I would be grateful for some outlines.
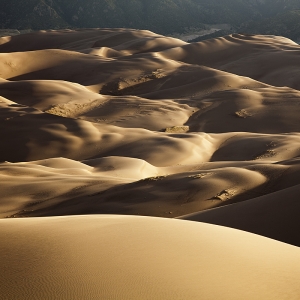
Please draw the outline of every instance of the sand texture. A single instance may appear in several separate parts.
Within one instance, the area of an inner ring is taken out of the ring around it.
[[[300,253],[296,247],[241,231],[202,223],[157,218],[126,216],[78,216],[74,217],[63,217],[5,220],[0,221],[0,238],[2,243],[0,255],[6,259],[1,260],[0,287],[0,299],[171,299],[226,299],[230,300],[249,299],[299,299]]]
[[[300,299],[300,249],[300,200],[300,85],[299,80],[300,46],[284,37],[237,34],[196,43],[189,43],[143,30],[123,29],[85,29],[81,30],[53,30],[0,38],[0,271],[0,299],[247,299]]]

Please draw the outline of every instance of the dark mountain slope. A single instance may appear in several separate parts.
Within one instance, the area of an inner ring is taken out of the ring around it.
[[[279,14],[275,15],[275,16],[257,21],[253,21],[241,27],[240,31],[247,33],[258,34],[275,35],[284,36],[299,42],[300,36],[300,10],[293,10],[289,11]]]
[[[59,6],[54,3],[54,1],[32,0],[27,0],[23,1],[17,0],[12,0],[8,1],[4,0],[0,0],[0,28],[34,29],[58,28],[67,27],[70,25],[62,18],[62,11]]]
[[[225,0],[221,1],[215,0],[210,1],[200,0],[154,0],[150,1],[142,0],[76,0],[72,1],[68,0],[23,0],[25,1],[14,0],[8,1],[4,0],[0,0],[1,15],[0,27],[5,28],[30,29],[43,29],[67,27],[128,27],[153,30],[162,33],[180,32],[192,27],[202,28],[203,24],[224,23],[231,24],[235,26],[246,21],[255,20],[267,12],[269,13],[269,4],[251,0]],[[272,15],[286,7],[296,8],[292,0],[289,7],[286,1],[278,1],[272,10]]]

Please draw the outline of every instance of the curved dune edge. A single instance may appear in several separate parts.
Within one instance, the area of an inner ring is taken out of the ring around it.
[[[30,219],[0,220],[1,257],[0,290],[0,299],[137,299],[295,299],[299,299],[300,254],[298,248],[256,235],[223,227],[201,223],[145,217],[103,216],[89,216],[40,218]]]
[[[196,163],[163,167],[159,167],[149,164],[145,160],[128,157],[109,156],[101,158],[86,160],[82,162],[64,158],[54,158],[28,162],[16,163],[5,162],[0,164],[0,178],[1,200],[0,217],[32,217],[80,214],[114,214],[145,215],[171,218],[251,199],[263,195],[268,195],[270,199],[266,208],[254,204],[252,222],[256,224],[255,214],[259,211],[257,219],[266,222],[266,217],[261,218],[263,210],[269,213],[271,225],[274,220],[271,211],[279,207],[286,208],[284,217],[278,216],[274,219],[282,218],[282,224],[287,224],[291,220],[296,223],[298,219],[293,213],[297,212],[297,201],[288,205],[288,201],[283,201],[279,198],[272,198],[275,192],[298,185],[298,179],[300,174],[299,159],[292,159],[278,162],[274,161],[268,161],[264,158],[250,161],[212,161],[200,164]],[[291,230],[286,235],[292,237],[287,240],[293,244],[299,244],[299,239],[297,231]],[[264,233],[264,224],[255,232],[270,237],[276,237],[279,231],[275,229],[268,234]],[[279,240],[286,241],[282,232]],[[213,223],[218,223],[218,217]],[[277,200],[281,204],[275,204]],[[231,215],[230,220],[235,219]]]
[[[251,232],[288,243],[300,247],[300,241],[298,231],[294,230],[300,226],[299,213],[300,207],[299,198],[300,184],[276,192],[235,204],[217,208],[180,217],[180,219],[216,224]]]

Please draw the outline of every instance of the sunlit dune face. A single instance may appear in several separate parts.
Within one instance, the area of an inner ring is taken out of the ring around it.
[[[282,298],[297,299],[299,292],[298,280],[299,276],[299,251],[296,247],[244,232],[208,224],[176,220],[154,218],[111,216],[79,216],[75,217],[60,217],[13,220],[1,220],[0,236],[2,243],[0,255],[7,258],[0,263],[5,273],[0,274],[1,292],[10,295],[14,298],[23,297],[35,298],[56,295],[64,299],[85,298],[104,298],[134,299],[147,298],[180,299],[216,298],[229,299],[251,299],[260,298],[267,299]],[[15,285],[15,279],[20,283]],[[216,279],[219,283],[216,288]]]

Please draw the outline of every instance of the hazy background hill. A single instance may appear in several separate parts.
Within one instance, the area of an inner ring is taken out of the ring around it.
[[[228,24],[232,31],[242,31],[252,33],[263,33],[284,35],[296,39],[300,37],[299,24],[299,12],[294,10],[300,9],[300,2],[296,0],[218,0],[129,0],[24,0],[0,0],[0,28],[31,29],[35,30],[40,29],[76,28],[85,27],[121,27],[143,29],[148,29],[163,34],[180,33],[195,29],[206,29],[205,24]]]

